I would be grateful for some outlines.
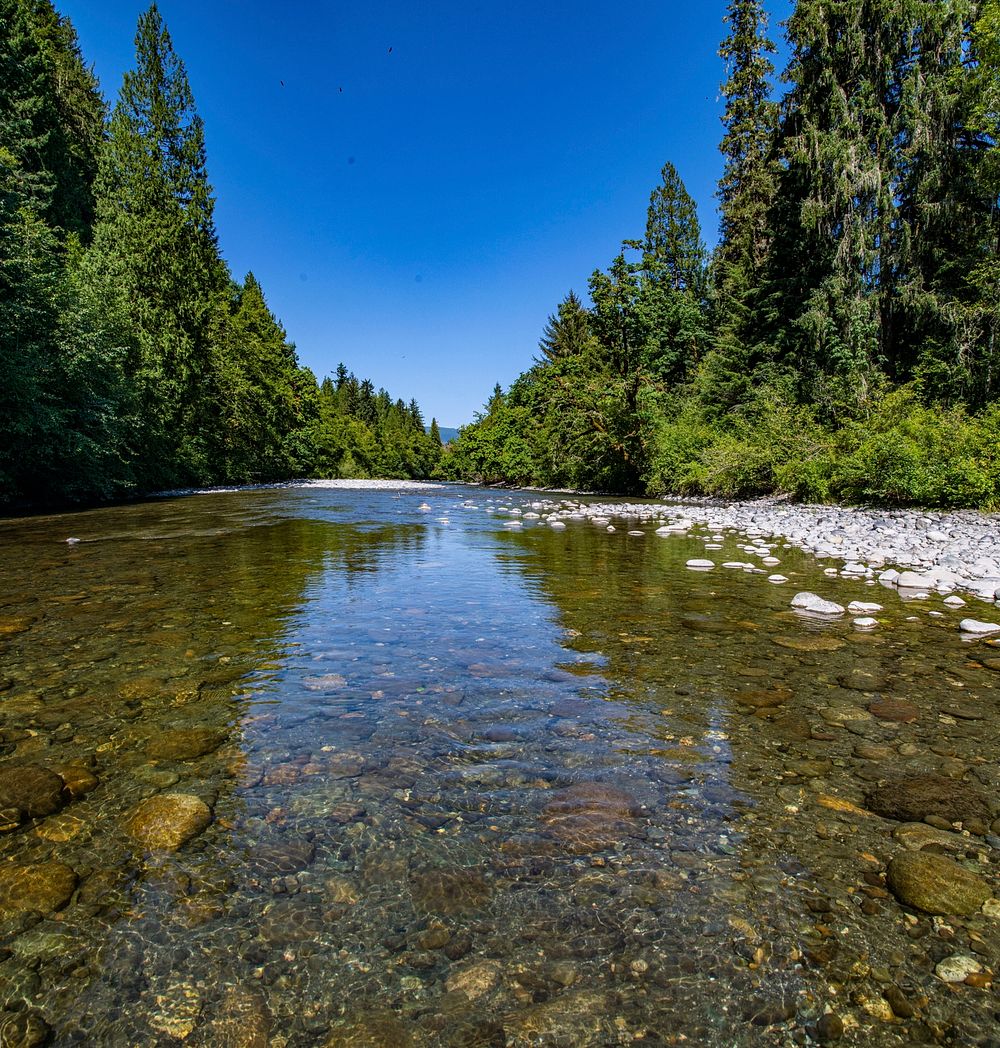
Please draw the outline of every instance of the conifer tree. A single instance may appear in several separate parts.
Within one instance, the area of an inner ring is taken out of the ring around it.
[[[591,330],[589,313],[575,292],[571,290],[565,299],[560,303],[554,316],[549,316],[539,343],[539,347],[545,359],[552,363],[574,357],[581,357],[592,351],[594,346],[594,338]]]
[[[641,359],[648,378],[664,387],[676,386],[688,381],[701,356],[707,336],[704,302],[706,271],[706,255],[695,204],[673,164],[667,163],[661,171],[661,183],[651,193],[644,239],[640,245],[642,251],[641,278],[636,306],[642,350]]]
[[[55,124],[52,131],[51,172],[54,183],[49,222],[61,230],[87,240],[94,221],[94,185],[103,138],[106,110],[95,74],[85,64],[74,27],[68,18],[57,13],[50,0],[19,0],[45,65],[48,88],[54,103]]]
[[[126,304],[137,330],[137,344],[130,368],[140,392],[151,483],[211,479],[210,436],[215,420],[210,345],[223,312],[226,274],[218,252],[213,216],[214,200],[207,177],[203,125],[197,113],[184,65],[175,53],[155,3],[139,20],[136,38],[136,69],[126,73],[112,117],[98,180],[98,218],[89,260],[94,278]],[[166,475],[156,467],[161,463],[176,464]]]
[[[55,99],[43,54],[32,32],[30,23],[20,0],[0,0],[0,148],[6,151],[9,176],[17,179],[17,195],[44,221],[49,222],[56,185],[53,172],[59,165],[56,155],[59,145],[57,138],[58,118]]]
[[[761,0],[732,0],[726,13],[730,32],[718,51],[729,73],[721,89],[725,101],[724,134],[720,147],[725,163],[718,191],[720,211],[720,242],[713,261],[715,330],[714,345],[703,363],[700,378],[701,397],[713,407],[729,409],[749,397],[752,368],[750,344],[755,341],[751,313],[769,241],[768,214],[774,191],[772,151],[776,121],[776,104],[770,100],[773,65],[769,57],[776,49],[767,35],[767,17]]]

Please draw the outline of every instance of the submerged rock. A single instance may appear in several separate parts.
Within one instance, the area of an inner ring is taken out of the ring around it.
[[[637,835],[641,807],[635,797],[623,790],[605,783],[579,783],[558,792],[548,803],[542,813],[541,820],[548,834],[555,838],[573,853],[582,854],[614,847],[629,837]]]
[[[271,1017],[266,1001],[261,993],[241,987],[228,987],[218,1007],[213,1009],[209,1019],[197,1027],[189,1043],[203,1048],[267,1048],[270,1039]]]
[[[69,901],[76,887],[77,879],[75,872],[68,866],[58,862],[47,862],[42,864],[0,866],[0,916],[7,917],[34,911],[46,914],[61,908]]]
[[[35,1048],[46,1043],[51,1033],[49,1026],[38,1013],[30,1011],[0,1012],[0,1047],[5,1048]]]
[[[984,796],[973,787],[963,782],[934,774],[923,774],[893,779],[869,792],[866,798],[866,807],[877,815],[904,822],[918,822],[933,814],[952,822],[976,818],[990,821],[990,810]]]
[[[176,851],[186,842],[204,830],[212,820],[211,809],[199,798],[189,794],[173,793],[163,793],[144,800],[131,812],[125,823],[125,831],[148,850]]]
[[[63,806],[64,800],[63,790],[64,786],[63,780],[54,772],[38,765],[10,765],[0,768],[0,809],[16,808],[23,818],[38,818],[53,814]]]
[[[153,759],[176,760],[189,760],[197,758],[218,749],[224,740],[224,735],[220,732],[208,729],[186,729],[167,732],[149,741],[146,746],[146,754]]]
[[[950,859],[932,853],[907,851],[895,856],[888,865],[888,885],[901,902],[930,914],[967,916],[977,912],[992,894],[990,887],[983,879]]]
[[[415,1042],[410,1030],[394,1014],[387,1012],[370,1012],[344,1020],[331,1029],[327,1040],[323,1043],[325,1048],[410,1048]]]
[[[982,965],[973,957],[966,955],[953,955],[940,961],[935,968],[935,974],[943,981],[949,983],[956,983],[963,982],[971,975],[981,973]]]

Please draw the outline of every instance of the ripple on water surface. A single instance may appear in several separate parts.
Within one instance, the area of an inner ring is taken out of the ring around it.
[[[954,609],[934,597],[918,615],[885,593],[874,631],[854,630],[850,618],[808,619],[788,607],[794,592],[809,590],[845,605],[873,594],[858,581],[826,578],[811,558],[779,548],[784,588],[757,565],[773,551],[716,528],[674,527],[664,509],[594,527],[571,507],[557,518],[540,496],[443,487],[375,490],[307,487],[216,493],[57,517],[0,521],[0,1039],[1,1043],[393,1046],[943,1044],[997,1044],[992,977],[1000,956],[997,851],[1000,649],[987,638],[963,644]],[[686,570],[708,544],[714,563],[747,569]]]

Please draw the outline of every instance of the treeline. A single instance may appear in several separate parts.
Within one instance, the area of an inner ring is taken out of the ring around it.
[[[1000,504],[1000,255],[1000,150],[1000,0],[800,0],[784,27],[790,58],[776,91],[766,12],[760,0],[733,0],[728,7],[729,34],[719,50],[726,67],[719,244],[711,255],[705,249],[693,200],[669,162],[650,200],[644,236],[624,241],[620,255],[589,279],[589,304],[571,292],[548,321],[535,365],[506,391],[497,388],[480,416],[445,453],[444,470],[461,478],[656,495],[669,492],[747,495],[784,491],[804,499],[990,506]]]
[[[322,384],[303,366],[252,273],[236,282],[222,259],[213,217],[214,197],[207,173],[204,133],[188,80],[155,4],[138,20],[135,69],[125,75],[116,106],[108,113],[95,76],[84,61],[73,26],[46,0],[0,0],[0,504],[108,498],[180,485],[257,482],[307,475],[430,475],[441,445],[425,434],[417,405],[403,406],[343,371]]]

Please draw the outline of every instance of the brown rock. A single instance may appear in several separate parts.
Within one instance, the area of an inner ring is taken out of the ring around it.
[[[908,701],[901,699],[883,697],[872,702],[868,708],[870,713],[878,719],[901,723],[909,723],[917,720],[920,714],[918,708]]]
[[[579,783],[556,793],[542,812],[541,821],[547,832],[572,853],[582,854],[614,847],[627,837],[638,835],[641,806],[631,794],[614,786],[602,783]]]
[[[37,818],[52,814],[60,809],[64,802],[62,778],[48,769],[37,765],[9,765],[0,769],[0,809],[15,808],[26,818]]]
[[[369,1012],[365,1014],[349,1018],[330,1029],[328,1038],[324,1043],[324,1048],[410,1048],[415,1042],[410,1032],[397,1017],[390,1013]]]
[[[63,907],[70,900],[77,883],[76,873],[69,867],[57,861],[33,865],[0,865],[0,915],[7,917],[23,913],[35,911],[47,914]]]
[[[449,975],[444,986],[448,992],[461,992],[475,1002],[488,994],[499,985],[501,972],[499,964],[494,961],[479,961]]]
[[[419,910],[426,913],[453,914],[482,908],[488,901],[492,893],[491,885],[479,869],[454,868],[429,871],[413,875],[411,879],[411,891],[414,902]]]
[[[0,1012],[0,1047],[5,1048],[35,1048],[46,1043],[51,1033],[50,1028],[38,1013],[29,1011]]]
[[[866,806],[875,814],[905,822],[918,822],[930,815],[942,816],[950,823],[972,817],[988,821],[990,817],[989,807],[983,794],[974,787],[961,781],[934,774],[921,774],[892,779],[883,786],[877,787],[867,795]]]
[[[62,779],[65,789],[70,798],[75,800],[93,791],[99,784],[98,778],[86,768],[78,765],[60,765],[52,769]]]
[[[146,754],[153,759],[176,760],[188,760],[197,758],[218,749],[224,740],[223,733],[207,729],[187,729],[167,732],[149,741],[146,747]]]
[[[266,1048],[269,1043],[272,1019],[265,1000],[259,992],[241,987],[229,987],[210,1018],[196,1029],[190,1043],[200,1048]]]
[[[749,690],[736,693],[734,697],[739,704],[756,709],[764,709],[778,706],[792,698],[792,693],[789,689],[777,688],[765,690]]]
[[[125,831],[148,850],[175,851],[206,828],[212,820],[211,810],[201,799],[192,795],[176,793],[162,793],[142,801],[129,815],[125,823]]]
[[[930,914],[966,916],[975,913],[992,894],[990,887],[982,878],[950,859],[927,852],[904,852],[891,859],[888,868],[888,885],[901,902]]]

